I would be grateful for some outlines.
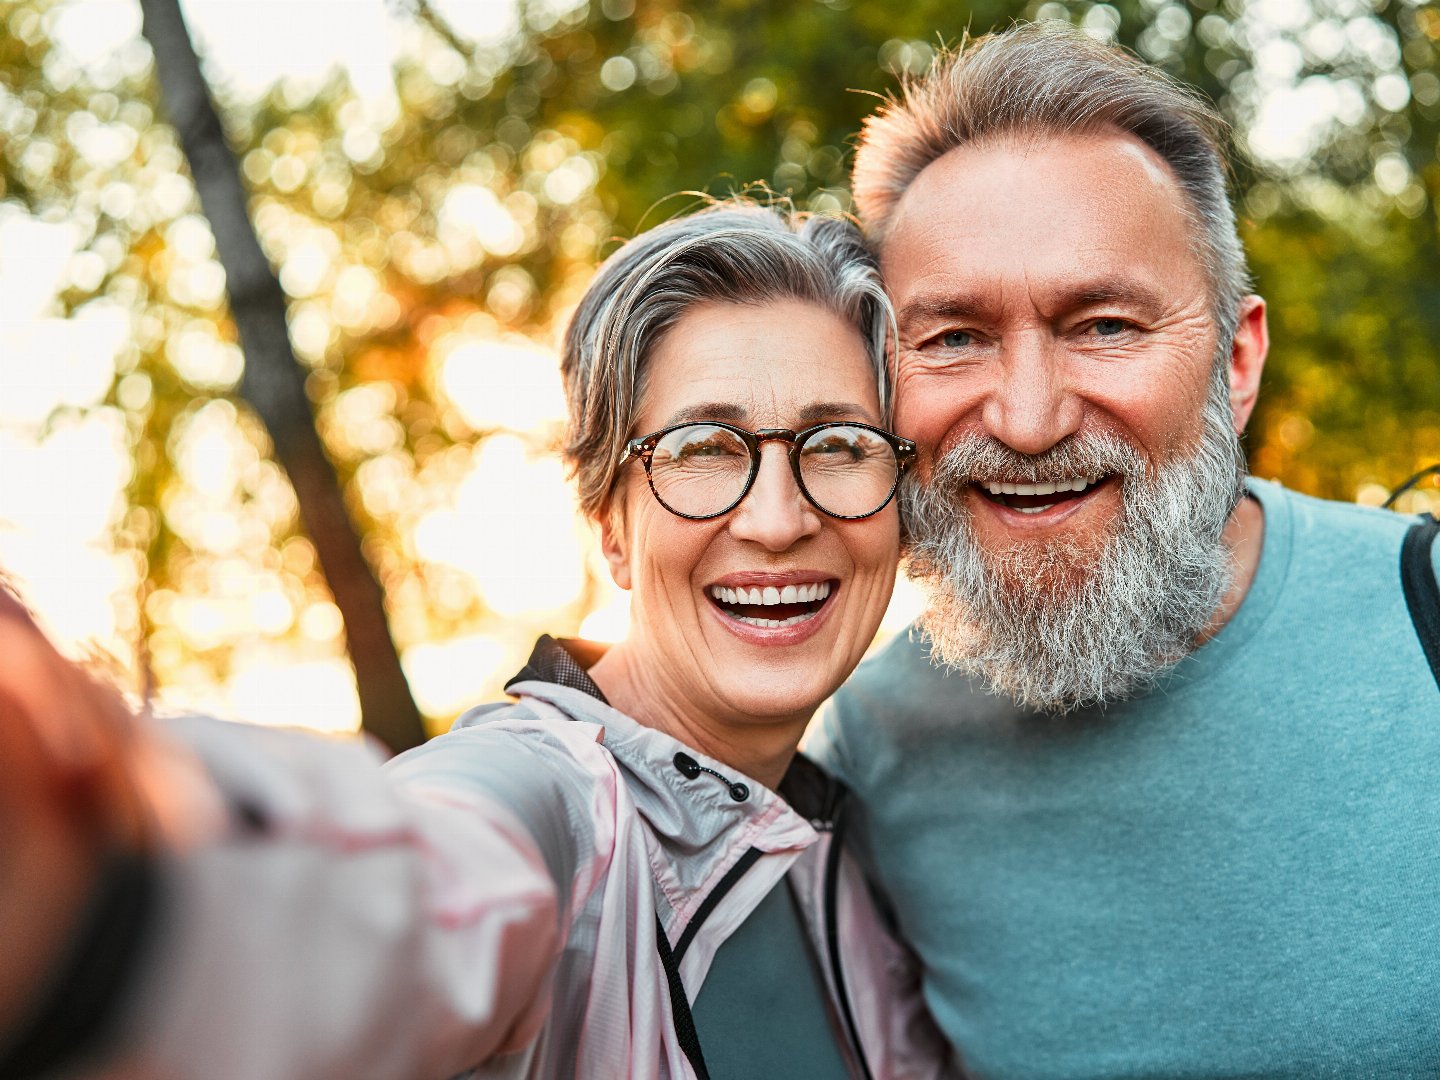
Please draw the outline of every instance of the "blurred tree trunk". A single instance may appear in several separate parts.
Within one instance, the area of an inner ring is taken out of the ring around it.
[[[266,424],[279,462],[287,471],[297,496],[302,521],[314,544],[323,571],[343,619],[365,727],[396,752],[424,741],[424,728],[389,632],[380,588],[347,512],[335,469],[325,453],[305,391],[304,374],[289,343],[285,297],[249,219],[246,194],[235,157],[227,144],[177,0],[141,0],[144,34],[153,49],[165,109],[180,138],[204,212],[211,224],[245,358],[241,394]]]

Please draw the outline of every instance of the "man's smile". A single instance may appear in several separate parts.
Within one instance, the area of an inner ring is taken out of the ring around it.
[[[1058,504],[1073,502],[1084,498],[1110,477],[1078,477],[1031,483],[991,481],[978,481],[973,484],[990,501],[1025,514],[1039,514]]]

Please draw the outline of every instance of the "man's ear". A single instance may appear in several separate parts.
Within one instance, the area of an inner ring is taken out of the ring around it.
[[[619,588],[629,590],[632,585],[631,567],[625,533],[624,515],[618,508],[612,507],[602,513],[599,528],[601,549],[609,567],[612,578]]]
[[[1268,351],[1268,333],[1265,301],[1257,295],[1248,295],[1242,299],[1239,308],[1239,318],[1229,365],[1230,394],[1236,432],[1244,431],[1256,403],[1264,364]]]

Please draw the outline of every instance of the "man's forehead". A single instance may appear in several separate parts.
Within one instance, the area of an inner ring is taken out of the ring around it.
[[[1012,138],[958,148],[927,166],[904,194],[880,252],[883,272],[896,305],[903,312],[912,301],[965,304],[967,295],[993,308],[1000,290],[1012,298],[1028,294],[1048,308],[1069,308],[1089,293],[1150,291],[1178,298],[1209,289],[1188,200],[1170,170],[1152,149],[1133,137],[1109,130],[1099,132]]]
[[[1153,188],[1164,194],[1180,213],[1189,218],[1189,202],[1174,172],[1154,149],[1135,136],[1108,125],[1090,131],[1064,132],[1027,129],[1005,133],[961,145],[938,157],[918,173],[897,202],[891,224],[880,244],[881,257],[897,242],[910,238],[914,231],[928,229],[932,224],[924,213],[919,221],[914,220],[917,206],[932,212],[936,202],[956,205],[966,197],[968,188],[996,179],[1003,184],[1009,176],[1019,177],[1038,161],[1074,161],[1077,165],[1105,160],[1112,192],[1096,187],[1091,194],[1100,199],[1125,185]],[[1056,195],[1067,194],[1083,182],[1077,177],[1055,188]],[[1036,202],[1036,213],[1043,212],[1043,206]]]

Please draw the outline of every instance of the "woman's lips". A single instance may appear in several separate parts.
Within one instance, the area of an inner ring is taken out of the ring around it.
[[[792,644],[810,637],[819,627],[839,586],[836,579],[798,580],[767,576],[763,578],[735,578],[708,586],[705,591],[711,607],[726,627],[747,641],[766,644]]]

